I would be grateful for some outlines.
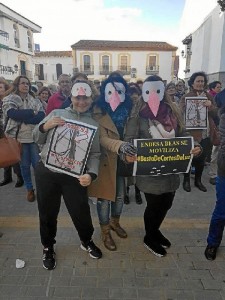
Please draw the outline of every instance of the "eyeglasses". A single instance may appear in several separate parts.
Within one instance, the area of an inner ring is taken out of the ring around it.
[[[27,82],[22,82],[18,84],[21,85],[26,85],[30,86],[31,85]]]

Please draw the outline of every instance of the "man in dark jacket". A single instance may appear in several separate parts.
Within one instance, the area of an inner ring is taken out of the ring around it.
[[[210,260],[214,260],[216,258],[217,250],[222,240],[225,223],[225,105],[221,110],[221,115],[219,127],[221,140],[220,141],[220,145],[218,153],[217,164],[218,175],[216,179],[216,199],[217,197],[216,203],[211,219],[207,241],[207,246],[205,250],[205,255],[206,259]]]

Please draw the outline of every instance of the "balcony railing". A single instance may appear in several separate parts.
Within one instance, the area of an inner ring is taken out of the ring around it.
[[[9,66],[0,65],[0,74],[9,75],[16,73],[15,72],[13,68]]]
[[[124,75],[130,75],[131,71],[131,66],[127,66],[121,65],[122,66],[118,66],[118,70]]]
[[[5,49],[7,49],[8,51],[9,47],[9,34],[6,32],[2,30],[0,30],[0,48]]]
[[[9,38],[9,33],[6,32],[2,30],[0,30],[0,36],[3,36],[7,41]]]
[[[93,65],[87,66],[89,67],[82,65],[80,67],[80,72],[85,74],[88,75],[93,75],[94,73],[94,66]]]
[[[23,75],[28,77],[29,80],[33,80],[33,75],[31,71],[22,69],[20,69],[18,70],[19,74],[19,75]]]
[[[150,65],[146,67],[146,75],[157,75],[159,72],[159,66],[157,65]]]
[[[74,75],[79,72],[79,68],[78,67],[74,67],[73,70],[73,75]]]
[[[102,75],[109,75],[112,71],[112,67],[108,66],[100,66],[99,71],[101,76]]]

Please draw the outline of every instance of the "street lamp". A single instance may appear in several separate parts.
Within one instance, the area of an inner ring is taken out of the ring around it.
[[[14,72],[17,73],[18,71],[18,65],[16,63],[14,66]]]

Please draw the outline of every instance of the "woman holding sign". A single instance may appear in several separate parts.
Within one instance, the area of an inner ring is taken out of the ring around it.
[[[102,239],[106,248],[111,251],[115,251],[117,248],[115,243],[111,235],[111,229],[121,238],[126,238],[127,234],[120,224],[120,217],[122,213],[125,189],[125,183],[124,179],[119,172],[119,163],[121,158],[127,162],[134,162],[136,152],[134,146],[129,142],[124,142],[124,137],[126,126],[131,110],[132,104],[130,98],[127,93],[128,89],[126,82],[119,74],[115,73],[104,81],[101,86],[101,95],[95,106],[94,111],[95,119],[99,122],[100,132],[101,156],[98,179],[89,187],[89,195],[98,198],[97,205],[97,211],[102,234]]]
[[[97,177],[98,172],[100,153],[99,138],[98,129],[90,144],[89,139],[89,128],[96,128],[97,124],[92,117],[92,113],[93,93],[90,86],[87,82],[76,82],[72,88],[72,102],[71,106],[65,109],[60,109],[54,110],[34,129],[34,139],[39,144],[43,144],[43,148],[41,154],[41,159],[35,171],[35,175],[37,191],[37,197],[39,213],[40,229],[41,241],[43,245],[43,268],[50,270],[54,269],[56,265],[54,247],[57,228],[57,219],[60,208],[61,200],[62,195],[67,208],[81,241],[81,249],[88,251],[91,258],[102,258],[102,251],[96,246],[92,240],[93,228],[88,201],[87,188]],[[72,171],[79,173],[79,166],[84,163],[83,155],[85,155],[85,160],[84,171],[78,176],[73,176]]]
[[[207,108],[208,112],[208,117],[206,114],[205,119],[210,118],[214,119],[217,115],[217,110],[214,105],[212,96],[205,91],[207,84],[207,75],[203,72],[197,72],[192,74],[188,82],[188,84],[191,90],[181,98],[181,100],[179,104],[183,115],[188,114],[187,107],[186,99],[188,98],[191,99],[192,97],[194,102],[198,101],[198,105],[192,106],[195,107],[202,107],[202,110]],[[203,185],[201,180],[206,158],[210,147],[210,141],[208,132],[207,123],[205,129],[201,128],[198,128],[198,121],[191,129],[187,129],[193,137],[195,141],[201,145],[203,151],[202,151],[201,155],[193,159],[192,165],[195,167],[195,186],[201,191],[206,192],[207,190],[205,186]],[[191,191],[190,180],[190,172],[184,175],[183,187],[185,191],[189,192]],[[200,108],[198,108],[196,113],[197,119],[200,119]],[[201,102],[201,106],[199,104]]]
[[[181,116],[178,109],[177,105],[171,101],[169,97],[165,93],[165,86],[160,76],[149,76],[145,81],[142,88],[142,93],[143,105],[140,111],[139,128],[138,134],[133,136],[134,138],[145,139],[153,139],[172,138],[186,136]],[[158,175],[156,176],[144,175],[136,177],[136,183],[138,187],[145,195],[147,206],[144,213],[145,234],[144,241],[144,246],[155,255],[159,257],[165,256],[167,252],[165,249],[171,246],[171,242],[166,238],[163,235],[159,229],[168,211],[172,205],[176,190],[178,189],[180,183],[178,174],[170,174],[168,175]],[[200,148],[196,146],[191,152],[195,155],[200,154]],[[137,132],[136,127],[133,123],[133,133]],[[128,128],[130,125],[128,121]]]

